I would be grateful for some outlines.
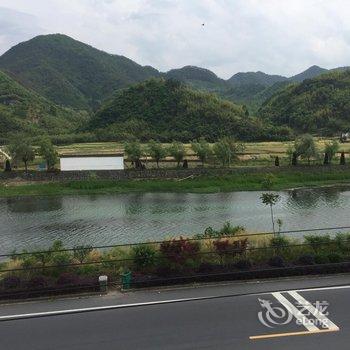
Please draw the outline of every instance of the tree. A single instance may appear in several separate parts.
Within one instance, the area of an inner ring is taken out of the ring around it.
[[[46,162],[47,168],[47,170],[51,170],[54,169],[56,162],[57,164],[58,154],[51,141],[49,138],[45,138],[40,141],[39,153],[43,158]]]
[[[309,134],[305,134],[300,136],[296,139],[294,143],[295,151],[298,157],[300,156],[303,159],[307,159],[309,166],[310,164],[310,159],[313,157],[317,157],[318,154],[315,142],[313,137]]]
[[[244,151],[244,145],[236,142],[233,138],[228,137],[224,137],[214,144],[213,150],[217,158],[221,161],[223,166],[230,166],[232,162],[233,161],[239,158],[237,154]]]
[[[35,158],[35,153],[30,141],[28,138],[24,138],[19,136],[12,140],[13,141],[9,144],[8,148],[13,160],[16,162],[21,161],[24,163],[26,173],[28,170],[28,163],[34,160]]]
[[[298,157],[296,152],[293,152],[292,157],[292,163],[291,161],[292,166],[297,166],[298,162]]]
[[[283,220],[279,218],[276,220],[278,227],[278,232],[280,235],[282,228],[283,224]]]
[[[169,150],[169,154],[174,158],[177,163],[177,167],[179,167],[180,163],[183,159],[185,155],[185,149],[183,144],[179,142],[174,142],[170,145]]]
[[[73,248],[73,257],[79,261],[81,265],[86,259],[93,250],[93,247],[91,246],[87,246],[81,245],[83,246],[77,246]]]
[[[191,143],[191,146],[193,150],[199,159],[202,163],[203,167],[204,165],[204,164],[208,159],[212,153],[212,150],[209,143],[204,139],[206,138],[200,138],[197,142],[196,140]]]
[[[345,165],[346,161],[345,159],[345,155],[344,150],[342,153],[341,151],[340,164],[341,165]]]
[[[135,168],[139,168],[140,164],[140,158],[142,157],[143,153],[141,145],[139,141],[135,140],[127,143],[124,145],[124,150],[128,157],[130,161],[134,164]]]
[[[270,206],[271,214],[272,225],[273,229],[273,233],[275,233],[275,225],[274,218],[273,207],[280,199],[280,195],[271,193],[263,193],[260,197],[263,203],[263,204],[268,205]]]
[[[286,153],[288,157],[289,161],[289,165],[294,165],[292,164],[293,162],[293,155],[295,151],[293,146],[291,145],[289,145],[286,151]]]
[[[331,165],[332,160],[336,154],[339,150],[339,143],[335,140],[331,141],[333,142],[327,142],[325,145],[324,153],[328,155],[328,160]]]
[[[9,159],[6,159],[5,163],[5,167],[4,171],[6,172],[10,172],[12,170],[11,168],[11,164]]]
[[[275,166],[279,166],[280,164],[279,158],[277,155],[275,158]]]
[[[153,159],[155,159],[157,166],[158,169],[159,167],[159,161],[165,158],[167,153],[166,149],[165,149],[161,143],[153,140],[151,140],[148,145],[148,151],[150,155]]]

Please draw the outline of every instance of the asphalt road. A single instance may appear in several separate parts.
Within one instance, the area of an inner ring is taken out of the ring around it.
[[[13,312],[31,312],[40,304],[16,305],[3,307],[0,319],[0,349],[9,350],[29,349],[40,350],[141,349],[234,349],[245,350],[253,349],[304,350],[313,349],[328,350],[332,348],[339,350],[349,348],[350,338],[350,284],[333,287],[334,281],[328,280],[325,287],[307,290],[295,288],[288,290],[284,288],[273,289],[274,283],[269,284],[269,293],[261,293],[242,295],[233,295],[237,285],[230,285],[219,287],[201,289],[194,294],[193,289],[182,289],[161,294],[149,292],[152,298],[147,302],[147,292],[142,292],[142,298],[131,297],[140,304],[131,307],[119,302],[115,304],[118,308],[107,310],[97,310],[101,307],[113,306],[112,299],[99,306],[93,311],[59,315],[47,315],[49,304],[42,304],[41,308],[43,313],[26,315],[26,319],[3,320],[5,315],[18,315]],[[316,279],[298,281],[284,281],[284,287],[299,285],[314,287]],[[90,304],[88,300],[79,301],[79,307]],[[175,296],[189,299],[182,301],[178,299],[166,299]],[[273,309],[263,308],[260,303],[269,304]],[[248,287],[253,293],[257,288],[252,284]],[[52,302],[51,310],[60,311]],[[301,320],[304,315],[303,324],[297,324],[297,320]],[[152,296],[159,295],[160,303]],[[74,301],[68,301],[70,307],[74,305]],[[259,312],[265,325],[258,318]],[[318,303],[324,306],[318,311]],[[122,300],[128,303],[128,296]],[[228,291],[232,291],[232,296],[228,296]],[[190,298],[202,298],[197,301]],[[275,282],[280,287],[282,282]],[[35,312],[40,312],[38,307]]]

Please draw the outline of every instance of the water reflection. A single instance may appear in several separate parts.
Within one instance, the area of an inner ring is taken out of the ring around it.
[[[287,204],[291,209],[297,208],[300,209],[308,209],[316,208],[323,204],[336,208],[336,207],[340,207],[344,204],[340,196],[342,192],[341,188],[324,187],[326,188],[310,189],[297,189],[289,191],[289,196]]]
[[[40,199],[36,199],[32,197],[10,198],[6,199],[7,208],[10,212],[15,213],[27,213],[40,212],[57,211],[62,208],[62,197],[53,197],[47,196],[49,197],[41,197]]]

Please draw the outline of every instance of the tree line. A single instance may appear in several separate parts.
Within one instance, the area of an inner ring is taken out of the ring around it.
[[[179,168],[182,162],[184,168],[188,167],[188,163],[186,159],[187,154],[186,149],[183,143],[175,141],[169,145],[165,145],[159,141],[151,140],[148,144],[144,145],[138,140],[134,140],[124,144],[124,150],[128,160],[132,162],[133,166],[137,169],[142,169],[144,165],[141,160],[146,157],[151,157],[159,169],[160,162],[171,156]],[[5,171],[10,171],[13,166],[23,163],[26,172],[31,161],[32,163],[38,154],[46,163],[46,170],[53,171],[58,160],[58,154],[56,149],[49,138],[45,137],[40,140],[35,148],[30,138],[24,137],[17,137],[11,141],[7,147],[7,151],[11,157],[11,163],[9,159],[5,162]],[[191,142],[191,149],[203,166],[207,163],[214,160],[219,161],[223,167],[228,167],[238,160],[238,156],[244,152],[245,148],[245,144],[238,141],[231,137],[224,137],[213,144],[209,143],[205,138],[200,138]],[[289,146],[287,150],[287,155],[290,165],[297,166],[301,160],[307,161],[310,166],[312,160],[323,160],[323,165],[330,165],[339,151],[340,145],[336,140],[326,142],[322,150],[318,149],[317,145],[313,136],[308,134],[304,134],[295,139],[294,144]],[[340,160],[340,164],[344,165],[346,161],[344,152],[341,152]],[[275,165],[279,167],[280,163],[278,155],[275,159]]]
[[[7,158],[5,165],[5,171],[12,171],[12,166],[16,166],[20,163],[23,162],[25,170],[27,173],[29,163],[34,161],[37,154],[45,161],[47,170],[50,171],[54,170],[56,164],[58,160],[58,153],[56,149],[49,138],[45,137],[40,140],[38,144],[38,148],[34,147],[29,138],[19,136],[15,138],[11,141],[7,147],[7,151],[11,157],[11,162]]]
[[[125,153],[136,168],[142,168],[141,158],[145,156],[150,156],[156,163],[159,169],[159,163],[168,156],[171,156],[177,164],[178,168],[183,161],[183,167],[187,167],[187,162],[185,158],[186,154],[186,150],[183,143],[176,141],[173,142],[168,146],[163,145],[160,141],[151,140],[144,148],[139,141],[135,140],[124,144]],[[203,165],[214,157],[224,166],[230,166],[234,161],[238,159],[238,154],[243,152],[245,148],[244,144],[236,141],[234,138],[224,137],[212,145],[204,137],[191,142],[191,149]]]
[[[335,156],[339,151],[340,147],[339,142],[335,140],[326,142],[322,150],[318,149],[315,140],[313,136],[309,134],[305,134],[295,138],[294,145],[288,146],[287,153],[289,160],[290,165],[297,166],[300,159],[307,161],[308,165],[310,165],[312,159],[321,160],[323,155],[323,164],[327,165],[331,164]],[[340,163],[341,165],[345,165],[345,155],[344,151],[341,152]]]

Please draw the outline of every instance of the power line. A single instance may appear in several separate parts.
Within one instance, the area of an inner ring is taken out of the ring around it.
[[[9,257],[13,257],[29,255],[53,253],[79,251],[94,249],[105,249],[123,247],[130,247],[142,245],[155,245],[165,243],[171,243],[175,239],[170,239],[172,240],[158,241],[144,242],[124,244],[118,244],[95,246],[78,246],[73,248],[69,248],[54,250],[48,250],[28,252],[0,254],[0,258]],[[244,234],[232,235],[219,235],[211,237],[189,238],[182,238],[188,241],[194,241],[209,240],[225,238],[250,237],[269,235],[284,234],[292,234],[308,232],[313,232],[330,231],[350,229],[350,226],[340,226],[338,227],[318,228],[308,229],[292,230],[276,232],[249,233]]]
[[[218,251],[209,251],[192,253],[190,257],[197,256],[203,256],[212,255],[227,256],[230,254],[235,254],[242,257],[248,252],[252,251],[267,250],[282,250],[287,248],[302,247],[309,246],[314,247],[329,244],[324,242],[311,243],[306,243],[294,244],[275,246],[253,247],[248,247],[244,249],[234,248],[230,250]],[[0,273],[4,273],[26,271],[44,270],[53,269],[63,269],[71,267],[77,267],[89,265],[97,265],[119,263],[133,262],[138,260],[142,260],[142,258],[138,259],[134,257],[131,258],[115,259],[86,262],[73,263],[56,265],[51,265],[31,266],[19,268],[9,269],[4,269],[0,270]],[[172,257],[176,257],[178,255],[175,253],[173,254],[169,254],[166,256],[155,256],[154,259],[157,260],[168,260]],[[340,240],[340,242],[350,243],[350,238],[345,238],[347,239]]]

